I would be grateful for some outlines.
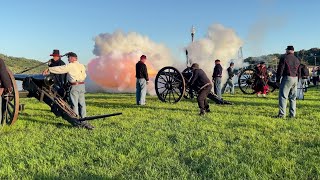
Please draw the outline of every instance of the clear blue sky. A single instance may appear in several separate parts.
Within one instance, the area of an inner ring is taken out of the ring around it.
[[[197,28],[196,38],[203,37],[211,24],[218,23],[235,30],[239,37],[245,41],[243,52],[245,57],[274,53],[283,53],[286,46],[291,44],[295,46],[297,50],[319,47],[320,37],[319,9],[320,1],[316,0],[301,1],[295,0],[89,0],[57,0],[53,1],[45,0],[11,0],[0,2],[0,53],[20,57],[32,58],[44,61],[50,59],[49,55],[53,49],[58,48],[63,52],[72,51],[76,52],[83,62],[88,62],[93,56],[92,52],[94,44],[93,38],[100,33],[113,32],[118,29],[127,32],[134,31],[150,37],[153,41],[167,45],[175,55],[179,54],[181,49],[190,41],[190,29],[193,24]],[[258,29],[256,40],[248,40],[254,29]]]

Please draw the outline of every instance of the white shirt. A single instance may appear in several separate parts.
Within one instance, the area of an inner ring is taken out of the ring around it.
[[[75,61],[66,65],[61,66],[49,67],[49,71],[52,73],[57,74],[63,74],[67,73],[67,76],[68,82],[72,83],[77,82],[84,82],[84,81],[86,77],[86,70],[84,65],[79,63],[78,61]]]

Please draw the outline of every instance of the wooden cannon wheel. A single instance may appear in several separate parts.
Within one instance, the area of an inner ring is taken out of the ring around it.
[[[244,70],[240,73],[238,80],[238,84],[241,91],[245,94],[252,94],[256,93],[254,89],[255,77],[254,78],[255,70],[256,69],[249,68]],[[269,92],[274,92],[277,88],[275,82],[273,82],[269,80],[268,82],[269,88]]]
[[[197,93],[194,91],[196,90],[194,90],[188,86],[186,86],[184,97],[184,98],[188,99],[192,99],[196,97],[197,97]],[[182,74],[186,82],[188,82],[191,78],[192,74],[193,74],[191,69],[192,68],[188,67],[182,71]]]
[[[240,74],[238,80],[238,84],[241,91],[245,94],[254,94],[255,92],[255,90],[253,88],[255,80],[254,78],[255,70],[250,68],[243,70]]]
[[[6,93],[4,92],[2,95],[2,113],[1,124],[4,125],[6,124],[11,125],[15,123],[18,117],[19,107],[19,94],[16,82],[14,77],[12,73],[9,69],[7,69],[9,76],[10,77],[13,89],[12,92]]]
[[[166,102],[175,103],[180,101],[183,96],[185,92],[185,81],[183,76],[176,68],[169,66],[168,66],[161,69],[160,70],[156,76],[155,83],[155,90],[158,97],[160,101]]]

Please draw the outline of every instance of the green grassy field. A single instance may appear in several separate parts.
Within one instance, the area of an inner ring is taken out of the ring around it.
[[[277,92],[265,99],[237,92],[236,96],[224,95],[225,99],[232,101],[235,105],[229,106],[214,105],[210,100],[212,112],[203,117],[198,116],[198,109],[196,101],[184,100],[176,104],[169,104],[160,102],[157,97],[147,96],[147,106],[136,106],[134,94],[86,94],[88,115],[95,115],[107,113],[123,112],[123,115],[90,122],[97,128],[92,131],[72,127],[65,121],[60,118],[56,118],[47,106],[34,99],[21,99],[26,105],[26,110],[19,115],[19,120],[12,126],[4,126],[0,132],[0,179],[320,179],[320,135],[319,90],[314,89],[308,92],[304,101],[298,101],[297,119],[275,119],[271,117],[277,114]]]

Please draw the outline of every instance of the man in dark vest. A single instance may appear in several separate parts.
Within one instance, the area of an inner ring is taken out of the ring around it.
[[[220,99],[222,98],[221,93],[221,85],[222,71],[223,69],[221,65],[220,64],[220,60],[218,59],[216,60],[215,61],[215,66],[213,72],[212,78],[214,79],[212,79],[214,86],[214,92]]]
[[[147,86],[149,80],[147,68],[146,64],[147,57],[144,55],[143,54],[140,58],[140,62],[139,60],[136,64],[136,104],[139,105],[144,105],[146,104],[146,100]]]
[[[232,80],[234,76],[234,64],[235,63],[231,62],[229,67],[227,69],[228,74],[228,78],[222,89],[222,94],[226,92],[225,91],[228,84],[230,87],[230,93],[233,94],[234,94],[234,87],[233,80]]]
[[[200,108],[200,116],[204,115],[206,112],[210,112],[209,105],[207,99],[207,97],[210,92],[212,88],[212,85],[209,79],[203,70],[198,67],[200,66],[196,63],[194,63],[193,65],[192,63],[191,69],[193,73],[188,84],[191,87],[198,93],[197,99],[199,108]]]
[[[56,90],[60,96],[64,97],[66,95],[65,88],[67,82],[66,78],[66,74],[54,74],[55,82],[54,86],[52,87]],[[54,49],[52,54],[49,55],[53,57],[49,62],[48,65],[50,67],[62,66],[66,64],[61,60],[61,56],[59,50],[55,49]],[[43,74],[48,74],[48,70],[49,69],[45,70]]]
[[[289,110],[289,116],[290,118],[294,118],[296,114],[296,99],[297,95],[298,79],[300,75],[300,62],[298,58],[294,55],[294,47],[292,46],[287,46],[286,50],[286,54],[281,57],[278,65],[277,72],[277,78],[276,80],[279,84],[281,80],[279,95],[279,112],[277,116],[275,117],[280,118],[282,118],[286,116],[286,112],[287,100],[289,98],[290,107]]]

